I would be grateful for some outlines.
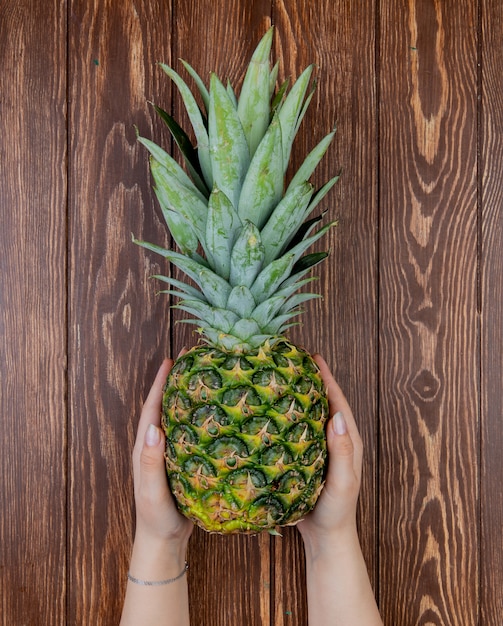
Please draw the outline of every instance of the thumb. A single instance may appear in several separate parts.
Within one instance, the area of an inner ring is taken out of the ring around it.
[[[142,480],[151,483],[157,480],[165,482],[164,457],[164,434],[161,429],[150,423],[145,433],[144,441],[140,456],[140,475]]]
[[[329,452],[328,480],[336,482],[338,486],[346,486],[353,482],[355,475],[353,461],[354,463],[354,446],[343,415],[339,410],[334,416],[328,425],[327,434],[327,441]]]

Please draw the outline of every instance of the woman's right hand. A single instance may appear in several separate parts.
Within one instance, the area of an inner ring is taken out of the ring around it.
[[[133,451],[134,492],[135,496],[137,524],[137,532],[152,538],[187,543],[194,525],[178,511],[167,480],[164,455],[165,449],[165,436],[160,424],[163,387],[173,363],[172,359],[165,359],[159,370],[143,407],[139,421],[136,440]]]

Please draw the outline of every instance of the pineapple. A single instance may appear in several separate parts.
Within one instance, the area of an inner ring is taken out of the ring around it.
[[[255,533],[297,523],[314,506],[323,486],[326,455],[325,423],[329,406],[317,365],[306,351],[295,346],[283,335],[305,302],[319,295],[297,291],[314,279],[306,276],[311,268],[323,260],[328,253],[305,253],[335,222],[317,228],[324,215],[310,215],[338,179],[337,175],[315,192],[309,179],[332,141],[334,130],[315,147],[289,181],[285,182],[292,144],[314,91],[310,88],[313,66],[307,67],[290,89],[286,81],[275,91],[279,64],[271,69],[269,61],[273,35],[272,27],[266,32],[252,56],[238,98],[231,84],[225,85],[212,73],[208,89],[190,64],[182,62],[195,84],[203,110],[185,82],[171,67],[160,65],[180,91],[194,132],[197,148],[171,116],[157,106],[156,111],[168,126],[183,155],[185,170],[157,144],[143,137],[138,138],[150,153],[150,167],[160,208],[179,251],[136,240],[138,244],[165,257],[190,279],[186,283],[169,276],[156,276],[169,286],[164,292],[180,298],[175,306],[192,316],[187,322],[195,323],[203,341],[177,359],[165,385],[162,410],[162,424],[166,434],[166,466],[170,485],[181,511],[206,531],[222,533]]]

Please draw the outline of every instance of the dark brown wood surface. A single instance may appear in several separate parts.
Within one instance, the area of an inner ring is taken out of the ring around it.
[[[380,274],[379,410],[380,426],[380,578],[383,612],[386,623],[407,624],[428,623],[456,625],[478,624],[478,525],[479,441],[478,434],[479,384],[477,201],[477,15],[476,4],[469,0],[451,3],[410,1],[404,12],[402,2],[389,2],[381,17],[380,95]]]
[[[500,624],[503,613],[503,531],[503,407],[503,268],[501,260],[503,253],[503,178],[501,174],[503,161],[503,79],[501,71],[503,67],[503,14],[500,4],[485,1],[482,5],[482,43],[480,62],[480,171],[479,182],[480,218],[481,328],[481,459],[480,564],[481,584],[480,588],[481,624],[495,626]]]
[[[232,2],[144,0],[135,3],[91,0],[5,0],[0,6],[0,328],[2,335],[0,358],[0,623],[7,625],[113,625],[119,621],[133,531],[131,453],[140,407],[162,358],[194,343],[191,328],[180,323],[150,275],[171,270],[159,258],[131,244],[131,234],[163,244],[169,242],[150,184],[146,153],[136,141],[135,130],[172,146],[148,101],[155,102],[186,120],[180,98],[155,62],[164,61],[180,70],[183,56],[205,77],[212,70],[239,83],[252,50],[269,24],[277,25],[274,48],[282,76],[297,76],[308,63],[317,63],[318,88],[293,150],[295,164],[337,122],[338,135],[316,174],[318,184],[342,169],[342,178],[323,205],[340,224],[329,236],[330,257],[319,269],[323,300],[310,303],[302,326],[291,331],[293,340],[325,355],[352,405],[365,443],[364,476],[357,520],[369,572],[386,625],[500,626],[503,609],[503,463],[500,451],[503,445],[503,186],[501,180],[503,117],[503,6],[499,0],[320,1],[262,0]],[[286,528],[283,537],[218,537],[196,530],[188,549],[192,623],[199,626],[304,626],[307,622],[303,551],[297,530]]]
[[[66,209],[67,189],[66,145],[66,12],[57,0],[35,3],[22,1],[0,5],[0,327],[1,336],[0,363],[0,618],[4,624],[64,624],[68,591],[66,532],[68,510],[66,498],[67,421],[66,402],[67,372],[67,319]],[[48,31],[51,35],[51,45],[46,45]]]

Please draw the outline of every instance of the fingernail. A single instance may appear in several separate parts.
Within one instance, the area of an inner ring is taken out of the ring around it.
[[[343,414],[339,411],[334,415],[333,420],[333,427],[335,432],[339,435],[343,435],[347,433],[347,428],[345,420]]]
[[[159,444],[160,440],[160,433],[158,428],[154,424],[150,424],[147,429],[145,437],[145,442],[148,447],[153,447]]]

